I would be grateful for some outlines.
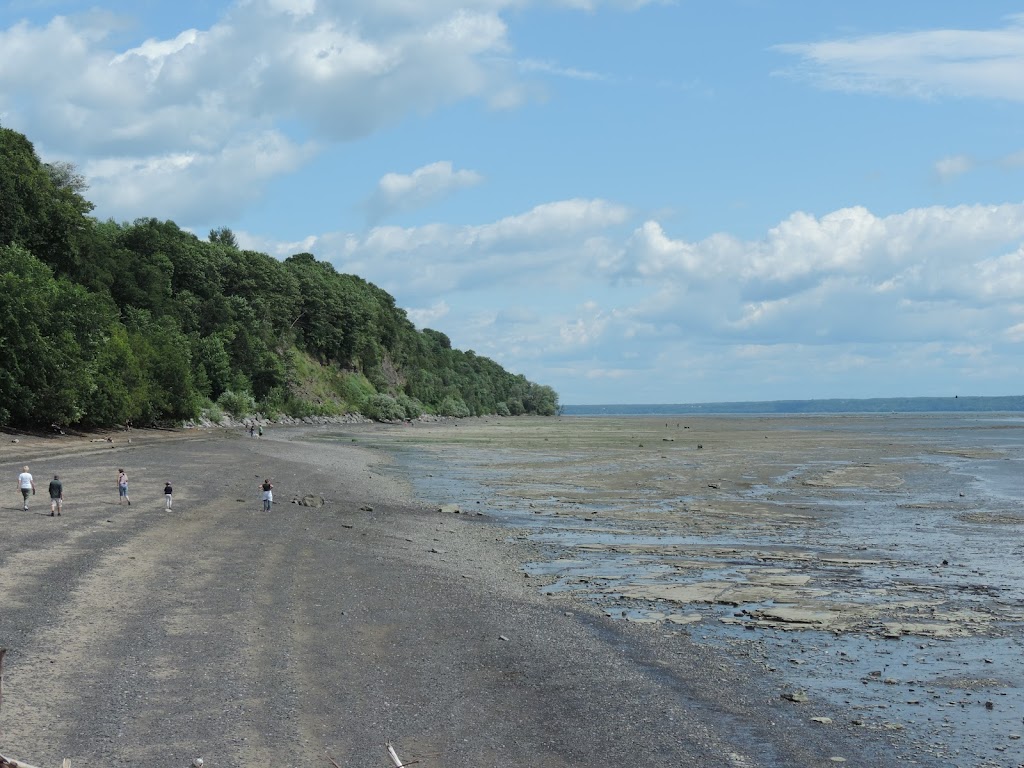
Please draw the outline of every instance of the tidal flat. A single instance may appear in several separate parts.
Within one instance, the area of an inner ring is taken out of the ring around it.
[[[1024,418],[1010,414],[860,415],[498,418],[404,425],[357,435],[360,442],[387,451],[392,462],[388,471],[408,480],[420,500],[487,516],[523,545],[523,574],[549,599],[584,604],[620,620],[650,625],[651,632],[679,632],[758,664],[791,706],[814,701],[823,728],[840,721],[875,731],[898,732],[905,758],[968,766],[1024,764],[1024,672],[1019,661],[1024,644]]]

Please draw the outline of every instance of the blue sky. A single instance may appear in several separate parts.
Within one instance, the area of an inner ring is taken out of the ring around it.
[[[643,0],[253,0],[201,2],[17,0],[0,5],[0,124],[26,133],[44,160],[72,160],[87,177],[97,217],[126,221],[142,216],[169,219],[203,236],[213,227],[230,226],[243,246],[281,257],[305,250],[388,290],[413,321],[558,391],[563,403],[676,402],[851,397],[1021,394],[1024,351],[1024,5],[1007,3],[745,0],[650,2]]]

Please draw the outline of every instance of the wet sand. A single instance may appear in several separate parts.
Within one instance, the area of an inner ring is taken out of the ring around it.
[[[184,766],[200,755],[208,766],[388,766],[385,743],[391,741],[403,759],[431,768],[693,765],[746,767],[898,764],[900,733],[865,728],[842,716],[827,724],[828,703],[813,696],[806,704],[781,697],[798,691],[767,674],[759,658],[654,625],[622,622],[582,595],[548,595],[559,581],[554,574],[523,575],[523,562],[538,562],[549,547],[498,521],[500,510],[520,505],[505,487],[464,503],[460,515],[411,498],[418,482],[403,463],[398,440],[437,434],[443,478],[457,484],[472,464],[455,462],[482,447],[492,425],[476,420],[462,425],[271,429],[261,441],[223,430],[53,437],[0,435],[0,471],[10,480],[8,501],[0,501],[0,647],[6,648],[0,753],[42,766],[58,764]],[[552,519],[576,520],[581,498],[597,479],[555,473],[546,480],[560,489],[539,502]],[[48,518],[44,489],[23,513],[14,478],[28,463],[41,490],[56,471],[67,490],[63,517]],[[556,421],[509,420],[527,441],[558,439]],[[127,469],[132,506],[119,506],[114,480],[119,466]],[[266,476],[276,485],[274,510],[263,514],[258,483]],[[502,431],[494,456],[517,462]],[[165,511],[162,489],[168,479],[175,487],[174,510]],[[565,452],[555,447],[534,461],[537,471]],[[291,503],[308,496],[325,501],[321,507]],[[607,494],[619,494],[618,482],[607,481]],[[943,765],[922,755],[918,765]]]
[[[585,602],[615,619],[650,626],[652,632],[685,636],[759,665],[783,697],[795,692],[826,704],[827,716],[869,732],[899,732],[904,760],[936,759],[945,765],[1017,765],[1023,762],[1024,679],[1019,662],[1024,642],[1024,571],[1020,567],[1024,511],[1012,483],[997,493],[987,482],[1001,473],[1020,471],[1021,424],[987,419],[887,415],[878,416],[490,419],[451,425],[398,427],[366,439],[390,451],[422,497],[492,514],[531,552],[522,565],[540,593],[555,601]]]

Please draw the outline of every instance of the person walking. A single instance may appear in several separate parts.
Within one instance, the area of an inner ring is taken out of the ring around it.
[[[172,498],[173,490],[170,481],[166,481],[164,490],[165,498],[165,509],[172,509],[173,503],[173,496]]]
[[[131,504],[128,494],[128,478],[123,468],[118,470],[118,479],[119,504],[120,506],[122,498],[130,506]]]
[[[48,489],[51,509],[50,516],[61,516],[63,497],[63,487],[59,476],[55,474],[49,485]]]
[[[263,433],[263,428],[261,424],[258,428],[258,437],[262,439]]]
[[[26,511],[29,509],[28,504],[28,499],[29,495],[34,495],[36,490],[33,477],[29,471],[29,467],[25,465],[18,479],[19,489],[23,498],[23,510]]]
[[[261,485],[263,504],[263,511],[270,511],[271,509],[273,497],[273,486],[267,477]]]

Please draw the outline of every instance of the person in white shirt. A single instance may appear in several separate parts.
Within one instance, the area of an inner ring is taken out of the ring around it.
[[[23,510],[28,511],[28,497],[35,494],[35,488],[33,476],[30,474],[28,466],[24,466],[23,470],[18,479],[19,486],[23,499]]]

